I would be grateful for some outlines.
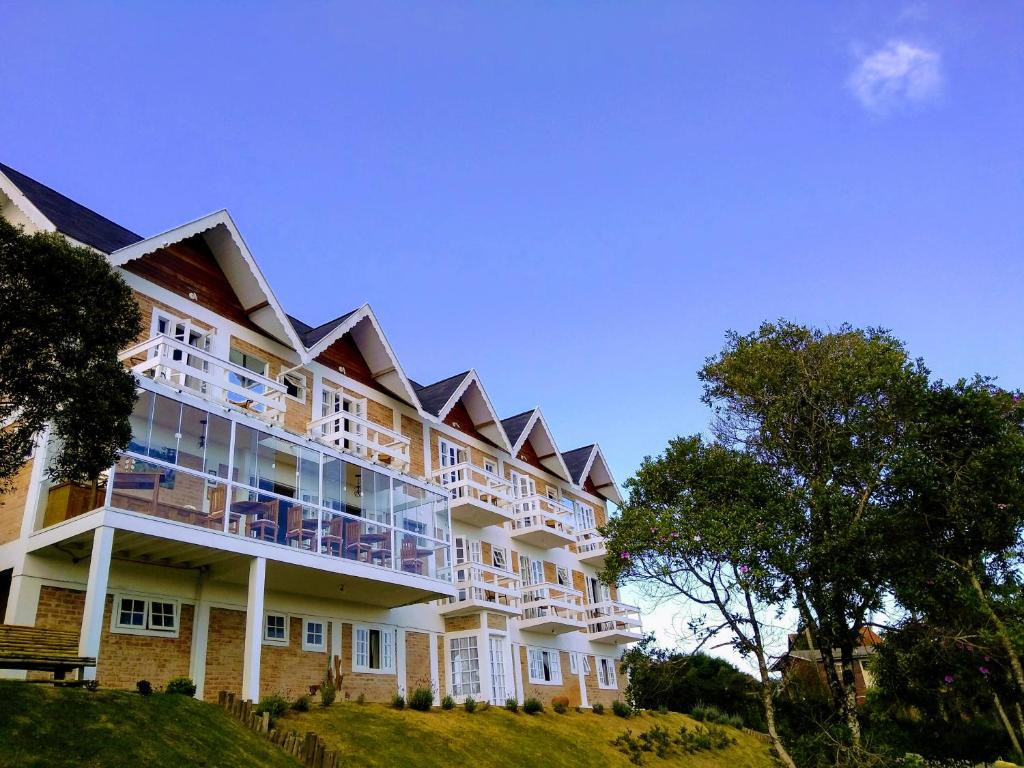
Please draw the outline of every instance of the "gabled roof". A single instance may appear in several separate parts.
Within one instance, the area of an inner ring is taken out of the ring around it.
[[[230,216],[226,210],[221,210],[110,253],[110,263],[120,266],[196,235],[202,235],[251,321],[269,334],[291,347],[305,360],[305,346],[273,293]]]
[[[589,477],[592,481],[598,494],[616,504],[621,506],[623,501],[620,493],[600,448],[597,444],[593,444],[568,451],[562,455],[566,465],[569,469],[572,481],[581,488]]]
[[[511,442],[502,426],[475,370],[470,370],[426,386],[419,385],[413,382],[423,410],[443,421],[458,402],[463,402],[473,423],[473,428],[496,445],[511,452]]]
[[[288,314],[289,320],[308,349],[321,340],[334,330],[343,324],[359,310],[357,309],[346,313],[317,327],[313,327]]]
[[[79,242],[108,254],[113,251],[139,241],[142,237],[8,166],[0,163],[0,171],[21,195],[15,195],[14,203],[28,218],[44,229],[53,229]],[[52,226],[47,228],[40,217]]]
[[[309,330],[303,334],[307,343],[307,359],[314,359],[349,332],[366,362],[374,379],[388,390],[414,407],[421,409],[416,392],[401,365],[368,303],[359,308],[316,328],[300,323]]]
[[[542,465],[554,474],[571,481],[571,477],[560,452],[558,450],[552,434],[545,421],[539,407],[532,410],[503,420],[502,425],[512,446],[511,454],[516,455],[528,440],[531,444]]]

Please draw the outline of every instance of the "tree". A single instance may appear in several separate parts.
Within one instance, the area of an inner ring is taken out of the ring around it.
[[[863,626],[882,605],[887,582],[881,555],[898,531],[891,526],[889,478],[894,460],[900,455],[928,384],[928,373],[921,362],[910,360],[901,342],[884,330],[843,327],[830,333],[780,320],[745,336],[730,331],[721,354],[708,360],[699,375],[704,384],[703,401],[715,410],[714,434],[725,445],[740,447],[786,484],[797,513],[778,533],[790,546],[774,552],[771,564],[788,584],[808,639],[820,651],[835,710],[843,715],[853,747],[860,745],[860,725],[857,717],[853,654]],[[837,673],[833,649],[839,649],[842,676]]]
[[[770,565],[768,553],[787,546],[783,535],[800,519],[787,490],[765,466],[743,452],[704,443],[699,436],[673,439],[662,456],[645,458],[637,474],[626,482],[629,500],[605,529],[608,553],[604,575],[609,581],[640,584],[656,597],[682,596],[712,613],[712,624],[703,616],[694,617],[691,626],[698,638],[698,649],[723,631],[741,654],[754,656],[757,666],[765,724],[779,759],[790,768],[795,766],[777,732],[764,621],[785,598],[789,586]]]
[[[128,443],[131,435],[129,419],[136,397],[134,377],[118,362],[118,352],[138,337],[141,316],[128,286],[112,270],[104,256],[86,248],[74,246],[57,233],[27,234],[0,218],[0,444],[0,490],[9,486],[47,421],[51,424],[56,447],[47,468],[51,479],[87,480],[114,463],[116,453]]]

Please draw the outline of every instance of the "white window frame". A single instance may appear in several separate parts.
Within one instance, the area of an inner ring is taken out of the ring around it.
[[[608,657],[597,657],[598,673],[598,684],[600,689],[617,689],[618,687],[615,666],[615,659]]]
[[[556,566],[556,583],[561,586],[569,588],[573,587],[572,578],[569,569],[564,566]]]
[[[561,686],[563,682],[560,663],[560,651],[553,649],[528,647],[528,676],[530,684],[557,686]],[[547,657],[547,666],[550,679],[543,679],[544,658]],[[540,675],[536,674],[540,670]]]
[[[591,667],[588,654],[582,654],[583,670],[584,676],[591,674]]]
[[[394,627],[377,624],[355,624],[352,631],[352,672],[387,675],[396,675],[396,655],[397,651],[396,634]],[[380,665],[377,669],[370,666],[370,639],[374,631],[379,632],[379,646]],[[365,639],[359,636],[365,632]]]
[[[181,602],[176,599],[158,596],[141,595],[136,593],[119,593],[114,595],[114,600],[111,611],[110,632],[118,634],[127,634],[145,636],[171,638],[177,638],[179,634],[181,618]],[[142,626],[131,624],[121,624],[120,620],[122,600],[135,600],[143,603],[143,622]],[[168,629],[152,626],[152,620],[153,614],[152,607],[155,603],[163,605],[172,605],[174,624],[173,628]]]
[[[579,675],[579,654],[576,652],[569,652],[570,670],[570,674],[575,675]]]
[[[266,611],[263,616],[262,633],[262,644],[271,646],[284,647],[289,646],[290,624],[290,618],[288,614],[277,611]],[[284,638],[271,637],[268,634],[269,620],[271,617],[283,619]]]
[[[325,652],[327,649],[327,636],[329,623],[327,619],[316,617],[303,618],[302,629],[302,650],[313,652]],[[310,624],[320,624],[320,642],[317,644],[308,642]]]
[[[449,683],[449,687],[454,697],[461,699],[470,696],[480,696],[482,692],[482,676],[485,671],[481,668],[480,657],[480,637],[474,633],[461,634],[450,636],[446,645],[446,660]],[[461,684],[463,675],[461,669],[459,676],[459,691],[456,686],[455,655],[457,649],[460,654],[465,651],[468,655],[465,660],[460,658],[460,663],[476,662],[476,681],[472,679],[472,666],[468,668],[470,678],[467,690],[462,688]],[[457,648],[453,646],[465,644],[465,648]],[[469,651],[475,651],[475,655]],[[489,675],[490,670],[486,670]]]
[[[504,570],[509,570],[508,564],[508,560],[505,548],[492,545],[491,554],[492,552],[492,566]],[[501,561],[499,565],[499,560]]]
[[[278,376],[278,380],[285,388],[285,397],[294,401],[305,404],[308,396],[308,386],[307,377],[303,374],[296,372],[291,371],[282,373]],[[288,378],[296,382],[296,388],[299,392],[301,396],[294,396],[287,393],[288,383]]]

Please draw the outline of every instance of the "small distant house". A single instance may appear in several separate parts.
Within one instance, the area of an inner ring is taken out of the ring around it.
[[[798,689],[808,696],[828,696],[828,688],[824,664],[820,650],[811,646],[803,632],[788,635],[788,651],[773,666],[771,670],[782,673],[784,685]],[[866,664],[882,640],[875,632],[866,627],[861,629],[859,644],[853,648],[853,662],[857,705],[866,701],[866,692],[872,685],[871,674]],[[841,652],[839,648],[834,648],[832,654],[836,662],[836,671],[841,677],[842,671],[840,662]]]

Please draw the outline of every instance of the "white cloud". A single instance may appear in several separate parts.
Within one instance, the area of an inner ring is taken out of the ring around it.
[[[941,93],[943,82],[940,53],[900,40],[891,40],[884,46],[862,57],[858,65],[849,78],[848,85],[854,95],[867,110],[882,115],[897,107],[908,104],[922,104],[936,99]]]

